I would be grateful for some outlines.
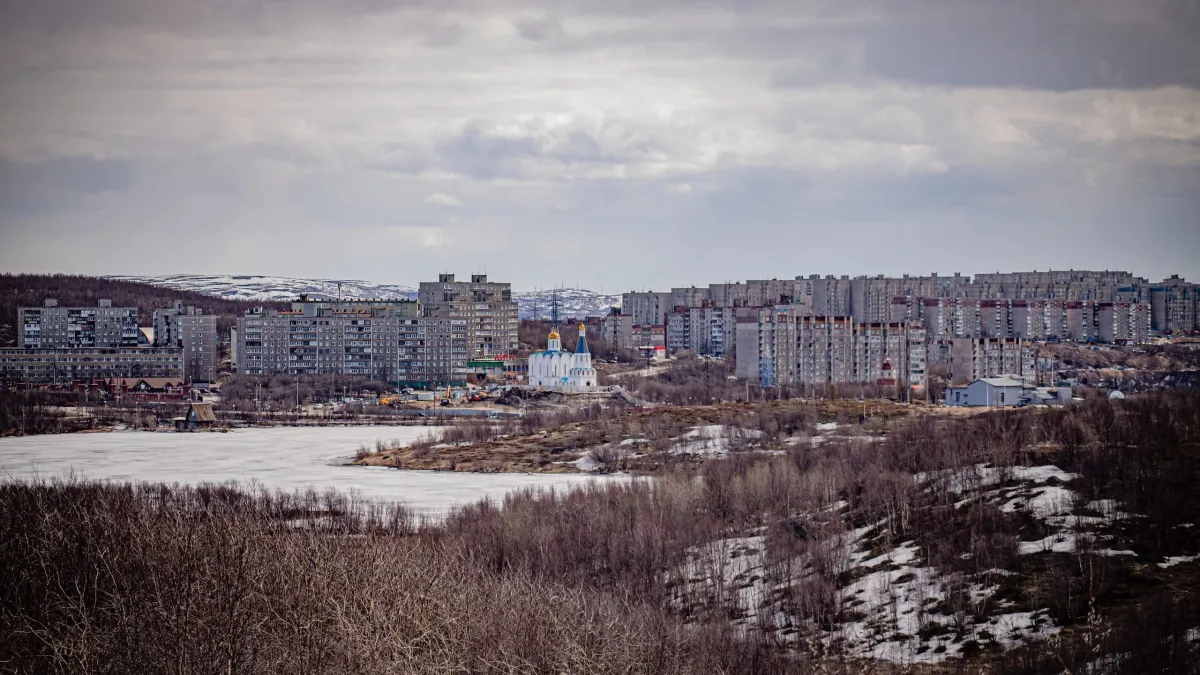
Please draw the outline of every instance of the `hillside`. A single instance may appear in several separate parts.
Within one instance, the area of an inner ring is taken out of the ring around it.
[[[834,406],[786,400],[739,410],[581,411],[548,420],[528,415],[504,434],[551,450],[550,460],[594,471],[653,453],[664,459],[656,478],[594,482],[569,491],[525,491],[455,509],[443,520],[421,520],[405,507],[370,504],[332,491],[291,494],[246,486],[127,485],[81,481],[0,484],[0,569],[13,571],[0,596],[0,660],[21,672],[88,672],[84,658],[115,672],[167,672],[186,662],[190,672],[391,672],[754,673],[996,673],[1003,675],[1195,673],[1200,662],[1200,397],[1190,393],[1092,400],[1064,409],[994,411],[965,416],[886,413],[907,407],[882,403],[859,416]],[[427,459],[486,443],[466,426],[420,446]],[[579,443],[588,455],[561,452]]]
[[[16,338],[15,322],[18,306],[42,306],[44,298],[56,298],[61,306],[95,306],[98,300],[104,298],[111,299],[114,306],[133,306],[138,308],[140,325],[147,326],[152,324],[154,310],[167,307],[177,300],[202,308],[206,312],[226,317],[218,323],[223,332],[231,325],[233,318],[252,306],[263,303],[239,299],[216,297],[193,291],[175,289],[135,281],[74,275],[1,274],[0,279],[0,347],[15,346]]]
[[[414,299],[418,289],[407,286],[376,283],[362,280],[308,279],[255,275],[167,275],[163,276],[112,276],[107,278],[147,284],[234,300],[289,301],[303,293],[318,298],[342,297],[349,298],[395,298]],[[611,307],[620,305],[621,295],[603,294],[585,289],[566,288],[557,290],[560,317],[601,316]],[[555,292],[551,290],[514,291],[521,318],[549,318]]]

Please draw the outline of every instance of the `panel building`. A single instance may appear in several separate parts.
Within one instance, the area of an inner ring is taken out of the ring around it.
[[[668,353],[673,354],[683,350],[687,350],[697,354],[722,357],[734,349],[736,341],[736,326],[735,307],[717,307],[709,303],[701,307],[680,307],[667,314],[666,343]]]
[[[885,381],[904,386],[924,385],[926,374],[925,331],[920,325],[895,322],[855,322],[850,316],[833,317],[807,314],[789,306],[757,309],[756,316],[742,315],[738,319],[737,376],[760,381],[763,386],[794,385],[816,387],[841,384],[877,384]]]
[[[517,303],[512,299],[511,285],[507,283],[489,282],[486,275],[472,275],[470,282],[457,282],[453,274],[440,274],[438,282],[422,282],[419,287],[420,316],[424,322],[427,352],[426,375],[435,383],[464,383],[467,378],[466,362],[471,359],[492,358],[515,351],[518,347],[518,321]]]
[[[139,346],[138,312],[136,307],[113,307],[111,300],[100,299],[96,307],[59,307],[56,299],[45,299],[43,307],[21,307],[17,309],[18,347],[31,349],[130,348]]]
[[[112,378],[146,378],[157,377],[180,378],[184,372],[182,348],[139,347],[54,349],[23,347],[12,349],[0,349],[0,383],[68,386],[78,382]]]
[[[428,381],[426,366],[427,353],[423,322],[419,319],[416,302],[407,300],[365,301],[310,301],[303,298],[288,310],[255,308],[239,318],[236,333],[237,373],[249,375],[348,375],[368,377],[391,383],[423,383]]]
[[[666,315],[673,308],[672,301],[672,292],[630,292],[622,294],[622,312],[631,316],[633,325],[640,326],[664,326],[666,322]]]
[[[215,315],[206,315],[199,309],[192,306],[185,306],[177,301],[172,307],[156,310],[154,314],[154,345],[161,347],[181,347],[184,360],[184,378],[190,382],[215,382],[218,357],[218,335]]]

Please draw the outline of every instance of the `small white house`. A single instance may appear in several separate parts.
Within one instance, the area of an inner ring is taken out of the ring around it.
[[[954,407],[974,407],[978,406],[997,407],[1017,406],[1028,400],[1023,398],[1028,388],[1021,379],[1007,376],[978,379],[963,387],[948,387],[945,392],[945,404]]]

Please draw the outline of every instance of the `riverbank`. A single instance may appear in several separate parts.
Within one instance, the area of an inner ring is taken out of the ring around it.
[[[454,425],[437,434],[428,434],[410,443],[363,449],[356,458],[356,465],[405,469],[461,472],[572,473],[613,473],[656,474],[671,466],[699,465],[707,458],[724,456],[732,452],[777,452],[802,442],[819,442],[835,429],[857,436],[872,437],[885,432],[892,421],[905,418],[923,409],[887,401],[860,402],[843,400],[819,402],[785,401],[755,405],[730,403],[702,406],[665,406],[651,410],[598,408],[593,411],[561,411],[503,423]]]

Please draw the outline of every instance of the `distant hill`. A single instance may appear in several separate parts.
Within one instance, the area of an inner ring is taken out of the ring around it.
[[[417,289],[412,287],[377,283],[360,280],[310,279],[252,275],[168,275],[164,276],[112,276],[107,279],[127,281],[198,293],[231,300],[290,301],[302,293],[317,298],[349,297],[358,298],[416,298]],[[620,305],[620,295],[607,295],[584,289],[558,289],[559,314],[562,318],[596,316],[606,314],[609,307]],[[521,318],[542,318],[550,316],[553,303],[554,290],[539,290],[528,292],[514,292]]]
[[[45,298],[56,298],[61,306],[95,306],[98,299],[111,299],[114,306],[137,307],[139,311],[139,323],[144,326],[152,325],[154,310],[170,306],[176,299],[201,308],[206,312],[222,317],[218,324],[223,333],[233,322],[233,318],[252,306],[264,303],[232,298],[220,297],[131,280],[71,275],[0,274],[0,346],[16,346],[16,313],[19,306],[41,306]]]

